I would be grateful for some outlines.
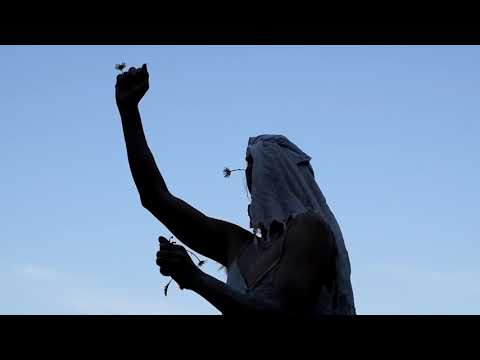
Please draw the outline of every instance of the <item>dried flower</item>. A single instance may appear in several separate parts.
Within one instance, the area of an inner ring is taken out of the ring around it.
[[[117,64],[115,65],[115,69],[123,73],[123,71],[126,67],[127,66],[125,62],[120,63],[122,64]]]
[[[224,177],[228,177],[230,176],[232,172],[237,171],[241,171],[246,169],[237,169],[231,170],[227,167],[226,166],[223,170],[223,173]]]

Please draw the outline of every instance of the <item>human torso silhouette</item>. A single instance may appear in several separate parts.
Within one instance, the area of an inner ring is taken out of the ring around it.
[[[312,213],[299,215],[291,219],[278,237],[271,235],[269,241],[254,239],[251,232],[227,221],[208,217],[171,193],[158,169],[145,139],[138,104],[149,88],[147,67],[132,69],[117,77],[116,98],[122,122],[130,168],[139,193],[142,205],[170,230],[177,239],[197,252],[218,262],[228,268],[228,279],[226,284],[202,272],[194,265],[183,246],[170,244],[165,238],[160,238],[160,250],[157,254],[157,262],[163,275],[173,277],[181,287],[198,293],[225,315],[271,315],[280,316],[289,315],[311,316],[324,314],[335,309],[348,314],[353,313],[352,308],[323,304],[341,301],[335,296],[335,266],[338,253],[331,233],[322,218]]]

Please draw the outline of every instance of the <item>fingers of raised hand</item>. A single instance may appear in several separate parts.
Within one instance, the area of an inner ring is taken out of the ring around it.
[[[140,69],[137,69],[133,67],[132,66],[129,70],[118,75],[117,76],[117,83],[131,83],[136,82],[145,78],[146,76],[144,72]]]
[[[115,85],[116,87],[121,86],[124,84],[125,76],[125,74],[123,73],[118,75],[117,74],[116,81],[116,85]]]
[[[131,67],[126,74],[127,77],[133,82],[137,83],[141,83],[148,79],[148,73],[146,69],[146,66],[145,69],[142,65],[142,67],[138,68]]]
[[[129,70],[120,74],[116,78],[117,82],[116,83],[116,87],[120,87],[130,85],[140,85],[145,86],[145,82],[148,89],[148,80],[149,76],[145,63],[142,67],[138,68],[130,67]]]

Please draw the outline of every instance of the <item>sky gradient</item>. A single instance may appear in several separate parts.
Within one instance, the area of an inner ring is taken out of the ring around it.
[[[155,263],[158,235],[171,236],[167,229],[142,208],[128,166],[120,119],[114,100],[115,64],[124,61],[131,67],[147,63],[150,71],[150,90],[142,102],[140,109],[149,145],[171,192],[207,214],[248,227],[247,199],[243,173],[224,179],[221,169],[243,167],[248,137],[266,133],[283,134],[310,155],[318,182],[343,231],[352,267],[352,282],[358,314],[480,314],[478,217],[479,211],[479,126],[480,46],[1,46],[0,133],[1,184],[0,189],[0,314],[219,314],[216,309],[193,292],[183,291],[172,285],[166,298],[162,286],[169,280],[161,276]],[[204,270],[220,279],[226,279],[218,264],[209,261]]]

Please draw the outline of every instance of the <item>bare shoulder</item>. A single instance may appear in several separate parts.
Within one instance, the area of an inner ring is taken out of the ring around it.
[[[316,295],[319,288],[324,284],[330,285],[335,275],[335,263],[336,253],[335,241],[327,223],[318,215],[310,213],[295,216],[289,224],[285,240],[283,257],[276,274],[277,286],[286,305],[296,309],[303,307],[307,308]]]
[[[320,254],[330,254],[334,252],[335,244],[333,235],[328,225],[320,215],[313,213],[303,213],[291,220],[286,238],[286,246],[298,254],[307,254],[311,253]]]

